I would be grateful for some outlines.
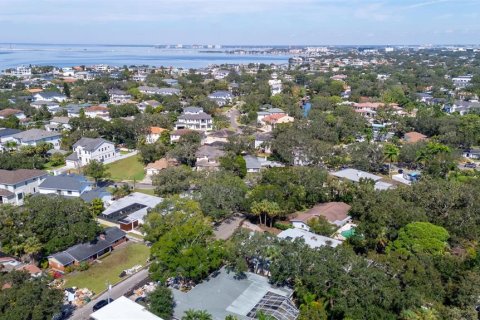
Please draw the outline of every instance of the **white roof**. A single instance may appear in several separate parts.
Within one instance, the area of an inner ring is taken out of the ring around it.
[[[136,192],[114,201],[102,214],[107,216],[117,211],[125,208],[131,205],[136,204],[140,204],[148,207],[140,209],[128,215],[125,219],[132,221],[140,220],[138,221],[143,224],[143,217],[147,214],[148,208],[153,208],[157,205],[163,201],[163,199],[159,197],[149,195],[137,192]]]
[[[344,178],[355,182],[359,182],[361,178],[368,179],[370,179],[374,181],[377,181],[382,179],[382,177],[363,171],[355,169],[348,168],[346,169],[331,173],[333,175],[340,178]]]
[[[328,246],[335,247],[341,244],[342,242],[338,240],[331,238],[319,235],[302,229],[296,228],[291,228],[281,232],[278,237],[283,239],[292,240],[299,238],[303,238],[306,244],[312,248],[315,248],[324,246]]]
[[[147,311],[145,307],[123,296],[117,299],[95,312],[90,315],[91,318],[95,320],[132,320],[136,319],[147,320],[163,320],[163,319]]]

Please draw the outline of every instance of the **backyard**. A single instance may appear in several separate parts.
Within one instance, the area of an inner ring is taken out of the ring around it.
[[[143,244],[135,243],[131,243],[116,249],[112,253],[101,260],[101,263],[95,263],[86,271],[72,273],[65,276],[66,283],[65,286],[70,287],[87,288],[95,293],[95,295],[106,289],[106,283],[113,284],[118,283],[121,279],[119,276],[122,271],[137,265],[145,266],[149,255],[149,248]]]
[[[110,174],[110,178],[115,181],[120,181],[127,180],[134,181],[132,180],[140,181],[144,179],[145,174],[143,165],[140,160],[138,155],[120,160],[107,165],[108,171]]]

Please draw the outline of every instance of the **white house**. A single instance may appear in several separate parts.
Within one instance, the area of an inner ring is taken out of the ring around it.
[[[33,95],[33,100],[36,101],[41,101],[58,102],[62,102],[68,99],[67,98],[65,95],[64,95],[60,93],[48,91],[46,92],[40,92]]]
[[[84,137],[79,140],[73,145],[73,153],[67,157],[66,162],[67,167],[81,167],[86,165],[93,160],[104,163],[110,163],[117,160],[118,154],[113,143],[104,139],[100,138],[86,138]]]
[[[55,176],[47,176],[43,181],[38,187],[39,193],[42,194],[54,194],[71,197],[80,197],[84,193],[88,191],[92,190],[93,183],[87,180],[84,176],[72,174],[63,174]]]
[[[86,117],[91,118],[101,118],[107,121],[108,121],[112,120],[110,118],[109,111],[108,107],[99,105],[94,105],[96,106],[91,106],[84,109],[85,115]]]
[[[461,76],[452,78],[453,83],[456,88],[461,89],[462,89],[470,85],[470,83],[473,77],[470,75],[464,75],[466,76]]]
[[[7,70],[5,73],[6,74],[11,76],[20,77],[30,77],[32,74],[32,70],[30,67],[26,66],[17,66],[16,68]]]
[[[223,91],[215,91],[208,95],[208,98],[216,103],[217,105],[222,106],[223,106],[232,102],[233,98],[233,94],[231,92],[221,90]]]
[[[273,96],[281,93],[282,89],[282,81],[279,79],[277,79],[277,74],[275,73],[272,74],[272,79],[268,81],[269,87],[270,85],[271,95]]]
[[[5,108],[7,109],[0,110],[0,119],[5,119],[11,116],[13,116],[20,120],[27,118],[23,111],[17,109]]]
[[[44,130],[38,129],[29,129],[31,130],[24,131],[13,135],[13,140],[20,146],[36,146],[40,143],[43,142],[52,144],[54,149],[60,149],[60,141],[62,136],[61,133],[53,132],[49,132]]]
[[[176,121],[175,126],[175,130],[186,129],[206,131],[211,131],[213,128],[213,124],[212,117],[208,114],[203,111],[203,108],[195,107],[188,107],[183,110],[185,111],[178,117],[177,123]]]
[[[114,104],[121,104],[128,103],[132,98],[132,96],[124,91],[123,90],[115,89],[111,89],[110,91],[109,89],[110,102]]]
[[[147,133],[146,139],[146,143],[148,144],[152,144],[156,142],[161,136],[162,133],[169,130],[159,127],[150,127],[150,131],[148,135]]]
[[[141,86],[138,88],[141,93],[149,95],[159,95],[166,96],[179,95],[181,91],[179,90],[181,89],[173,88],[162,88],[146,86]]]
[[[45,125],[45,129],[48,131],[53,132],[60,132],[64,130],[69,130],[73,127],[69,124],[70,118],[66,117],[53,117],[48,125]]]
[[[321,236],[303,229],[295,228],[291,228],[281,232],[277,236],[278,238],[287,240],[292,241],[299,238],[304,240],[305,244],[314,249],[315,248],[326,246],[335,247],[342,244],[342,242],[338,240],[329,237]]]
[[[45,171],[33,169],[3,170],[0,169],[0,203],[7,203],[17,205],[23,205],[25,195],[34,194],[39,192],[38,185],[49,175]]]

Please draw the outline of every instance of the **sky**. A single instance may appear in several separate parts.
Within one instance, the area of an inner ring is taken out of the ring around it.
[[[0,43],[111,44],[220,44],[229,45],[240,44],[263,45],[283,44],[288,45],[369,45],[434,44],[480,44],[480,0],[0,0]]]

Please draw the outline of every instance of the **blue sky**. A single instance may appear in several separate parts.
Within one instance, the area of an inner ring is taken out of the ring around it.
[[[76,43],[131,44],[200,43],[225,44],[416,44],[463,44],[480,43],[480,0],[0,0],[0,42],[7,43],[31,42],[38,43]]]

